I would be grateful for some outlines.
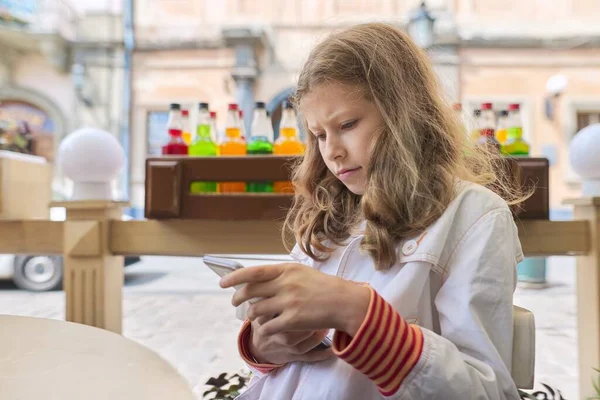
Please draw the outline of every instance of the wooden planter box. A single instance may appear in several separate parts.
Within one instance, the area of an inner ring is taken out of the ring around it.
[[[291,204],[293,196],[289,194],[261,193],[250,193],[228,194],[212,193],[192,194],[189,189],[192,182],[199,181],[233,182],[238,181],[285,181],[290,179],[292,165],[298,160],[298,156],[197,157],[175,156],[150,157],[146,161],[145,200],[145,217],[149,219],[166,219],[171,218],[217,220],[282,220]],[[526,186],[536,185],[535,193],[515,213],[522,219],[548,219],[549,213],[548,188],[548,160],[541,158],[507,158],[503,168],[507,168],[517,181]]]
[[[145,202],[145,218],[163,219],[169,218],[220,220],[266,220],[283,219],[294,195],[289,194],[261,193],[242,193],[228,194],[214,193],[192,194],[189,189],[192,182],[197,181],[233,182],[240,181],[285,181],[290,179],[292,163],[297,161],[297,157],[276,156],[219,157],[193,157],[165,156],[146,159]]]
[[[507,167],[514,178],[524,189],[534,188],[533,194],[518,207],[512,211],[521,219],[549,219],[549,160],[545,158],[513,157],[515,158],[507,158]]]
[[[0,151],[0,219],[49,218],[49,205],[52,199],[52,189],[53,167],[42,157],[5,151]]]

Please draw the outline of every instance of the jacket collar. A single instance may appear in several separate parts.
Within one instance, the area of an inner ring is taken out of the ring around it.
[[[452,254],[469,228],[484,214],[492,209],[500,207],[506,207],[505,203],[497,196],[488,193],[482,196],[483,192],[490,191],[478,185],[458,180],[456,190],[457,195],[439,219],[422,232],[412,237],[402,240],[397,247],[398,262],[403,263],[415,261],[424,261],[432,264],[435,271],[442,272],[446,267]],[[366,226],[365,220],[353,235],[343,244],[347,245],[353,241],[364,236],[364,230]],[[296,247],[292,253],[292,257],[301,262],[312,261]]]

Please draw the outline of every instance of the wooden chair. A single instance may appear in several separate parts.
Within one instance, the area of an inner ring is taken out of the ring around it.
[[[534,384],[535,368],[535,324],[533,312],[518,306],[513,306],[514,324],[513,337],[512,364],[511,375],[517,387],[521,389],[532,389]]]

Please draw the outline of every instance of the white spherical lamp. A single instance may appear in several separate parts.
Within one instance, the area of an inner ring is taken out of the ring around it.
[[[589,197],[600,197],[600,123],[596,123],[588,126],[580,130],[572,139],[570,145],[570,162],[574,171],[582,178],[582,191],[584,196]]]
[[[66,136],[60,144],[58,152],[58,164],[68,179],[73,180],[73,191],[72,200],[112,200],[111,182],[116,178],[124,165],[125,159],[123,148],[113,135],[103,130],[94,128],[82,128]]]
[[[555,96],[562,94],[566,89],[568,85],[568,79],[565,75],[557,74],[552,76],[547,80],[546,85],[546,90],[550,95]]]

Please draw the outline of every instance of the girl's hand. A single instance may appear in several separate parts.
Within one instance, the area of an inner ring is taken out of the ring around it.
[[[333,328],[343,331],[352,336],[357,332],[365,317],[370,299],[370,289],[337,277],[328,275],[304,265],[292,263],[243,268],[221,278],[221,286],[225,288],[246,284],[233,295],[232,304],[237,306],[248,300],[255,298],[263,299],[249,306],[248,317],[252,322],[259,318],[261,323],[253,331],[257,338],[262,340],[283,332],[311,332]],[[296,338],[288,343],[296,342]]]
[[[328,330],[317,331],[289,332],[278,333],[273,335],[263,335],[259,329],[261,325],[256,318],[252,323],[252,331],[250,343],[250,352],[256,359],[260,363],[283,364],[296,361],[309,362],[315,362],[325,360],[334,356],[331,349],[320,350],[315,348],[327,334]]]

